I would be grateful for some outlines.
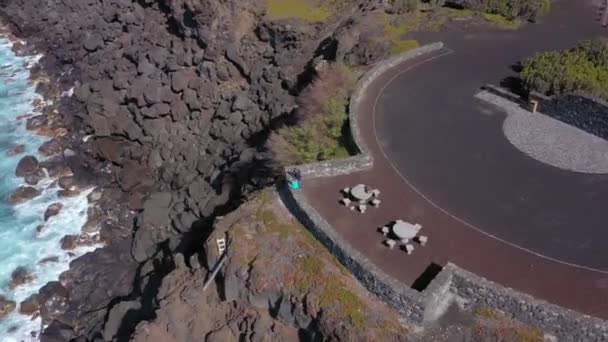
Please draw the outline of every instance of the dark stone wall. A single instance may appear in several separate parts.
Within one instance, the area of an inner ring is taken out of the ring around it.
[[[556,119],[568,124],[579,128],[591,134],[595,135],[604,139],[608,139],[608,107],[603,101],[593,98],[570,94],[555,97],[541,101],[539,105],[539,111]]]

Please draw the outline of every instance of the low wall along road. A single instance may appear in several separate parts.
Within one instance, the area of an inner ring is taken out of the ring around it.
[[[523,322],[531,324],[568,341],[608,341],[608,326],[605,321],[577,313],[504,287],[469,272],[451,263],[447,263],[439,273],[421,293],[400,282],[377,267],[339,235],[308,201],[301,192],[285,186],[282,191],[285,203],[293,213],[353,274],[366,288],[392,307],[413,324],[421,324],[436,317],[446,303],[456,296],[472,305],[477,305],[494,309],[505,313]],[[350,102],[349,122],[353,141],[360,153],[349,158],[289,167],[285,170],[299,168],[304,179],[341,175],[373,168],[373,158],[361,136],[358,123],[359,108],[365,91],[381,74],[398,65],[413,58],[442,49],[443,43],[434,43],[399,55],[379,63],[366,73],[359,82]]]

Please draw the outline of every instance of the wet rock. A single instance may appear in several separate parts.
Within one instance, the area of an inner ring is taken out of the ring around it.
[[[73,250],[77,247],[78,243],[78,238],[80,238],[76,235],[66,235],[60,240],[61,248],[64,250]]]
[[[34,274],[26,268],[22,266],[18,266],[11,274],[11,279],[9,283],[9,288],[14,289],[22,285],[29,283],[35,279]]]
[[[44,221],[47,221],[50,217],[58,215],[62,208],[63,208],[63,204],[59,202],[55,202],[48,206],[44,214]]]
[[[38,260],[38,264],[42,264],[41,265],[49,263],[54,263],[59,261],[59,257],[57,256],[51,256],[44,258],[39,261]]]
[[[37,159],[33,156],[24,156],[19,162],[16,169],[15,173],[17,177],[24,177],[35,172],[39,169],[39,163]]]
[[[0,295],[0,319],[4,318],[7,315],[13,311],[16,307],[16,302],[11,300],[6,299],[3,295]]]
[[[87,199],[89,203],[95,203],[101,200],[103,193],[101,188],[97,187],[87,196]]]
[[[73,187],[69,189],[63,189],[58,191],[57,193],[60,198],[65,198],[74,197],[80,194],[81,190],[76,187]]]
[[[31,130],[39,130],[44,128],[48,123],[47,117],[44,115],[38,115],[28,119],[26,125],[26,129]]]
[[[40,314],[42,318],[42,323],[47,325],[59,316],[64,313],[67,308],[67,303],[68,291],[59,281],[51,281],[44,285],[38,292],[38,301],[40,305]]]
[[[83,226],[82,225],[81,232],[89,234],[94,233],[100,230],[100,227],[102,219],[102,210],[97,207],[89,207],[87,210],[87,220]]]
[[[43,179],[44,179],[46,175],[42,169],[38,169],[33,173],[29,174],[24,177],[25,182],[29,185],[35,186],[36,185]]]
[[[37,235],[41,234],[45,229],[46,228],[45,225],[41,225],[43,224],[39,225],[36,228]]]
[[[41,154],[48,157],[48,156],[52,156],[57,155],[62,153],[63,147],[60,142],[56,139],[51,139],[40,146],[38,150]]]
[[[38,298],[38,294],[33,294],[22,302],[20,304],[19,309],[19,313],[30,316],[35,314],[35,313],[39,311],[40,305]]]
[[[10,149],[7,153],[7,155],[12,156],[13,156],[24,153],[25,151],[25,145],[21,144]]]
[[[40,191],[32,187],[26,186],[20,186],[14,193],[10,195],[8,199],[9,203],[14,204],[19,204],[27,201],[39,196],[41,193]]]
[[[62,189],[67,190],[73,189],[76,185],[75,180],[73,176],[64,176],[60,178],[59,178],[57,183]]]
[[[49,161],[45,161],[40,163],[40,167],[46,169],[47,172],[50,178],[55,178],[69,175],[73,174],[71,169],[64,159],[57,158]]]

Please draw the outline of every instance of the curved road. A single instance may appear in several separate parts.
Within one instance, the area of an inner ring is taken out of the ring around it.
[[[570,47],[580,40],[608,34],[594,19],[595,8],[581,0],[557,0],[552,13],[541,22],[517,31],[487,31],[465,35],[459,32],[430,34],[419,39],[429,41],[442,41],[454,52],[399,75],[390,82],[378,100],[375,110],[375,133],[383,151],[396,169],[414,188],[435,205],[459,220],[501,240],[554,260],[594,270],[608,272],[608,175],[591,175],[565,171],[541,163],[529,157],[511,145],[503,135],[502,126],[505,116],[497,108],[474,99],[473,95],[487,82],[496,84],[513,73],[510,66],[538,51]]]

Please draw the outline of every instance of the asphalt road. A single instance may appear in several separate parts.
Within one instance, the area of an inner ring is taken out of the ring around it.
[[[505,115],[498,109],[474,99],[474,95],[484,83],[496,83],[513,74],[511,66],[536,52],[574,46],[578,40],[608,35],[608,29],[602,28],[595,19],[595,9],[585,0],[557,0],[551,14],[538,23],[517,31],[499,31],[434,33],[419,36],[423,42],[442,41],[453,53],[422,65],[396,78],[388,85],[377,104],[375,122],[378,141],[392,164],[419,192],[440,208],[474,228],[525,249],[555,260],[597,270],[608,271],[608,175],[590,175],[565,171],[541,163],[529,157],[511,145],[503,135],[502,126]]]

